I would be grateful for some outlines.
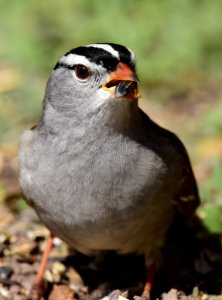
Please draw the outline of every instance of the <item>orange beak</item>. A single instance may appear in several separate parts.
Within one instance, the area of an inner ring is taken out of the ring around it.
[[[139,81],[135,74],[130,68],[130,67],[125,64],[121,62],[117,65],[116,69],[113,73],[112,72],[108,78],[107,82],[102,86],[103,89],[110,92],[110,93],[116,97],[120,98],[133,99],[138,99],[140,96],[137,85]]]

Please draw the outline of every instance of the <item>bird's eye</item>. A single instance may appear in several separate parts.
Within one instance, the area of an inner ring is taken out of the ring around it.
[[[74,70],[77,77],[78,78],[82,80],[86,80],[89,76],[90,78],[91,73],[89,69],[89,68],[86,67],[86,66],[79,64],[77,65],[76,65]]]

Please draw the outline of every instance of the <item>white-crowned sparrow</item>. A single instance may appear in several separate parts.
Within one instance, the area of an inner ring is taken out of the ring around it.
[[[162,128],[152,121],[138,106],[138,79],[135,72],[134,52],[120,45],[108,44],[94,44],[76,48],[65,54],[56,65],[47,84],[41,117],[37,125],[23,134],[20,146],[20,184],[25,196],[36,211],[42,221],[54,235],[59,237],[76,250],[88,254],[96,250],[114,249],[122,253],[136,252],[144,253],[148,265],[159,260],[160,252],[168,228],[177,213],[186,214],[193,213],[199,202],[197,186],[186,150],[180,140],[172,133]]]

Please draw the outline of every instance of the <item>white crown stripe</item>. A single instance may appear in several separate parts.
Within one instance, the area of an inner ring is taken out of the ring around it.
[[[86,46],[88,47],[92,47],[102,49],[108,52],[114,56],[115,57],[119,59],[120,58],[119,55],[118,51],[114,50],[112,46],[111,45],[103,44],[90,44]]]
[[[135,54],[132,50],[128,48],[129,52],[130,50],[131,57],[131,61],[134,62],[135,62]]]
[[[70,54],[63,56],[59,61],[59,63],[63,63],[69,66],[72,66],[76,64],[82,64],[88,66],[92,65],[91,64],[87,58],[83,56],[75,54],[70,53]]]

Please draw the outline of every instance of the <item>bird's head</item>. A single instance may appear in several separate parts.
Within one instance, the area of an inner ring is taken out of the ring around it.
[[[138,87],[139,80],[136,75],[134,53],[129,49],[123,46],[115,44],[94,44],[83,46],[73,49],[60,58],[54,69],[47,85],[45,101],[50,103],[55,109],[66,114],[81,113],[81,114],[95,112],[105,106],[108,107],[114,105],[118,105],[122,102],[132,102],[136,103],[139,96]]]

